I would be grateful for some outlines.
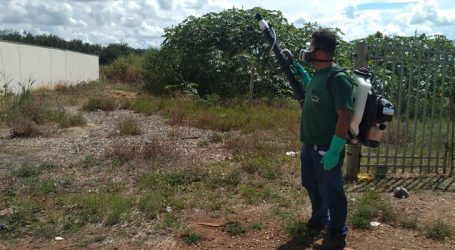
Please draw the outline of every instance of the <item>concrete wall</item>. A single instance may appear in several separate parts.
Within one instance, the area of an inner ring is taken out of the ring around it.
[[[85,81],[99,80],[99,60],[98,56],[65,50],[49,48],[31,45],[0,41],[0,88],[7,82],[10,90],[17,92],[21,89],[20,84],[28,85],[33,82],[32,87],[51,87],[60,84],[68,85],[75,84]]]

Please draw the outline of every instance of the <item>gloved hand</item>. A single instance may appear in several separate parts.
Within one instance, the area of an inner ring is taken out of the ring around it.
[[[324,170],[329,171],[334,168],[337,164],[340,158],[340,155],[347,140],[337,135],[334,135],[331,141],[330,145],[329,150],[325,153],[320,162],[323,166]]]
[[[299,79],[303,80],[304,88],[309,83],[311,79],[308,73],[302,65],[297,62],[294,61],[294,62],[291,68],[291,71],[296,79],[301,80]]]

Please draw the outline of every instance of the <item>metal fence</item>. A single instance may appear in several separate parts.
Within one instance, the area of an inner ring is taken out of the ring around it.
[[[369,41],[368,46],[368,66],[374,73],[373,81],[374,89],[393,102],[396,111],[393,122],[389,123],[380,148],[369,148],[363,147],[361,154],[360,171],[370,173],[374,171],[380,171],[384,174],[447,174],[452,175],[454,171],[454,151],[455,129],[454,118],[455,108],[454,102],[455,90],[454,61],[455,53],[453,42],[439,37],[425,40],[421,37],[398,39],[383,39],[379,41]]]

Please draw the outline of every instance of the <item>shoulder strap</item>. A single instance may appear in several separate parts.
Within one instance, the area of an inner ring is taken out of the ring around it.
[[[326,86],[330,96],[333,101],[334,99],[333,93],[332,91],[332,87],[334,80],[335,76],[339,73],[344,72],[346,72],[346,69],[342,68],[340,68],[330,73],[330,74],[327,78],[326,82]]]

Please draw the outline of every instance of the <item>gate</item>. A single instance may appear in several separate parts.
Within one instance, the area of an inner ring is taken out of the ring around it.
[[[374,90],[393,102],[395,109],[394,120],[389,124],[379,148],[372,148],[362,147],[360,165],[360,171],[369,173],[381,171],[385,175],[401,174],[420,175],[436,174],[452,175],[454,171],[454,139],[455,127],[454,120],[455,107],[454,103],[455,89],[454,63],[455,51],[453,42],[443,37],[437,36],[431,38],[423,36],[390,39],[379,35],[368,40],[368,66],[374,74],[372,81]]]

